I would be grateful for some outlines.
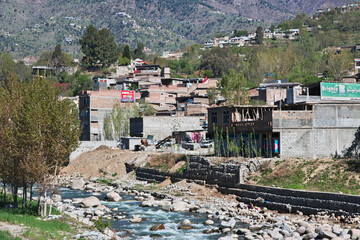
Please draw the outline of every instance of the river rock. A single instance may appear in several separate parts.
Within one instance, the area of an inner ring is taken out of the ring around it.
[[[238,235],[234,234],[233,235],[222,237],[221,237],[217,240],[237,240],[238,239]]]
[[[349,235],[350,234],[352,239],[356,239],[360,238],[360,229],[350,229],[349,231]]]
[[[182,223],[180,224],[183,225],[191,225],[191,221],[188,219],[184,219]]]
[[[227,233],[231,232],[231,229],[229,228],[223,228],[222,231],[222,233],[226,234]]]
[[[101,205],[101,204],[98,198],[97,198],[93,196],[86,198],[81,201],[81,205],[86,208],[95,207]]]
[[[135,196],[134,199],[138,201],[144,201],[144,197],[139,196]]]
[[[74,190],[79,190],[83,188],[85,184],[84,180],[82,179],[77,179],[73,181],[71,188]]]
[[[234,228],[236,224],[236,220],[233,218],[232,218],[228,221],[221,221],[220,227],[223,228]]]
[[[209,219],[208,221],[207,219],[204,223],[204,225],[213,225],[214,223],[214,221]]]
[[[305,234],[306,230],[307,229],[303,226],[299,226],[301,227],[298,227],[295,231],[299,233],[301,235]]]
[[[173,210],[176,212],[188,212],[190,208],[190,205],[188,203],[181,201],[174,203],[173,206]]]
[[[285,230],[289,232],[292,232],[292,230],[291,226],[285,223],[283,223],[282,225],[281,223],[281,227],[284,231]]]
[[[262,229],[263,226],[259,224],[255,225],[249,226],[249,230],[253,231],[257,231]]]
[[[274,239],[283,239],[283,235],[274,229],[274,230],[268,232],[269,235]]]
[[[117,202],[122,201],[122,200],[121,196],[117,193],[112,191],[112,192],[107,193],[106,197],[108,201]]]
[[[189,230],[194,228],[190,225],[181,225],[177,227],[179,228],[177,229],[182,230]]]
[[[150,228],[150,231],[152,231],[165,230],[165,226],[162,224],[156,224],[158,225],[154,225],[154,226]]]
[[[64,210],[64,208],[62,204],[56,204],[56,210],[62,213]],[[60,201],[59,203],[61,203]]]
[[[154,203],[154,201],[152,198],[151,200],[147,200],[143,201],[140,205],[142,207],[152,207]]]
[[[142,220],[143,219],[137,216],[134,216],[133,218],[129,220],[129,222],[134,223],[140,223]]]
[[[162,210],[167,211],[172,211],[173,209],[173,207],[171,203],[167,201],[162,205]]]
[[[313,232],[311,232],[306,234],[305,234],[302,236],[303,240],[308,240],[315,239],[317,236],[317,234]]]
[[[62,200],[62,199],[61,195],[57,194],[54,194],[52,197],[52,199],[55,203],[63,201]]]
[[[322,235],[323,238],[332,239],[338,236],[330,231],[324,231]]]
[[[236,233],[240,235],[244,235],[252,232],[248,229],[244,228],[239,228],[241,229],[237,229]]]
[[[104,215],[105,213],[102,211],[98,209],[97,210],[96,209],[94,213],[96,216],[100,216],[100,217]]]

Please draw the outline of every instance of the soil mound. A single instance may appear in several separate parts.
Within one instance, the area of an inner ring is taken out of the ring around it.
[[[99,146],[98,149],[97,147],[95,151],[102,150],[110,150],[110,148],[104,145]]]
[[[149,153],[142,152],[138,152],[126,151],[119,149],[111,149],[105,146],[99,146],[96,150],[84,153],[79,156],[75,159],[70,162],[69,165],[62,169],[62,174],[70,174],[79,173],[85,177],[111,177],[120,178],[126,175],[126,170],[125,163],[133,161],[135,159],[140,162],[145,161]]]

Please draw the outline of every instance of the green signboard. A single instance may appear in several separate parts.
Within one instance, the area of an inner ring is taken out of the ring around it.
[[[321,95],[321,100],[360,100],[360,84],[342,83],[330,83],[322,82],[320,86],[321,90],[320,89]]]

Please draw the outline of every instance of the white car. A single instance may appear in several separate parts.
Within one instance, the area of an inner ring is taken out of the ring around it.
[[[212,140],[204,140],[200,142],[200,147],[203,148],[208,148],[212,147]]]

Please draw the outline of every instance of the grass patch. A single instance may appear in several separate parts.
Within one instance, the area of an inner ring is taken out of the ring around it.
[[[21,238],[15,237],[14,237],[7,231],[0,231],[0,239],[3,240],[21,240]]]
[[[37,229],[39,233],[37,239],[62,239],[65,235],[65,233],[70,233],[72,230],[70,226],[65,219],[61,218],[57,220],[45,221],[39,220],[37,216],[25,214],[21,210],[23,209],[0,209],[0,221],[8,222],[16,225],[23,224],[26,226],[31,227],[32,230]],[[32,234],[37,234],[35,230]],[[28,232],[29,237],[32,235]]]
[[[269,186],[276,185],[274,186],[290,189],[304,189],[316,191],[331,192],[340,192],[348,194],[353,194],[355,195],[360,194],[360,186],[358,168],[359,161],[351,160],[346,160],[330,161],[322,159],[312,160],[303,160],[297,159],[295,160],[287,160],[287,162],[281,162],[281,164],[277,164],[272,168],[263,168],[260,175],[253,177],[252,180],[258,184]]]
[[[73,232],[73,230],[68,223],[71,220],[65,217],[60,218],[55,220],[43,221],[37,214],[37,202],[32,201],[32,207],[24,209],[22,208],[2,208],[5,204],[4,202],[0,202],[0,221],[4,222],[8,222],[12,224],[18,225],[22,224],[31,228],[23,233],[23,236],[29,239],[45,240],[50,239],[63,239],[69,235]],[[52,215],[60,215],[60,213],[54,208],[52,208]],[[20,207],[22,199],[19,196],[18,200],[19,202]],[[12,202],[12,196],[8,195],[11,204]],[[1,235],[0,234],[0,239],[8,239]],[[49,212],[49,206],[46,211]],[[1,234],[6,235],[6,232]],[[12,239],[18,239],[16,238],[9,238]]]
[[[159,154],[153,155],[152,155],[149,161],[144,167],[156,169],[163,172],[168,172],[177,162],[182,161],[186,161],[187,163],[187,156],[183,154],[174,154],[171,153],[167,154],[163,154],[157,155]]]
[[[176,170],[176,173],[183,173],[186,169],[188,165],[188,162],[185,163],[185,164]]]

